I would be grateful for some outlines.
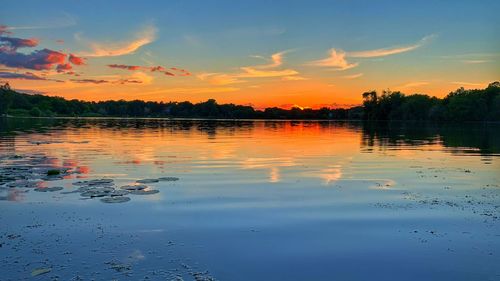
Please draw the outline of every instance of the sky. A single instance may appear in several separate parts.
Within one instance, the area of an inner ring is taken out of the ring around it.
[[[441,97],[458,88],[481,88],[500,79],[500,2],[487,0],[393,1],[367,1],[349,0],[307,1],[71,1],[2,1],[0,12],[0,82],[9,82],[12,88],[28,92],[85,100],[136,99],[159,101],[183,101],[200,102],[212,98],[219,102],[249,105],[259,108],[274,106],[288,108],[292,106],[311,107],[347,107],[361,103],[363,92],[371,90],[397,90],[407,93],[423,93]]]

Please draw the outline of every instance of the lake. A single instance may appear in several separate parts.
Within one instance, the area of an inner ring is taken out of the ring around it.
[[[365,123],[305,121],[252,121],[129,119],[23,119],[5,118],[0,122],[0,280],[399,280],[500,280],[500,125],[471,124],[447,125],[415,123]],[[106,198],[131,198],[120,204]]]

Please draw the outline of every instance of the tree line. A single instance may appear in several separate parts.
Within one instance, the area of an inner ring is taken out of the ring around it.
[[[442,99],[422,94],[418,94],[406,95],[398,91],[385,91],[380,95],[375,91],[371,91],[363,93],[363,118],[369,120],[414,120],[418,121],[422,120],[439,121],[500,121],[500,82],[492,82],[484,89],[477,89],[467,90],[462,87],[450,93]]]
[[[450,93],[442,99],[422,94],[406,95],[400,92],[383,91],[380,95],[375,90],[363,93],[363,105],[346,109],[342,108],[301,109],[297,107],[286,109],[275,107],[257,110],[250,106],[230,104],[218,104],[213,98],[201,103],[181,102],[158,102],[135,100],[131,101],[119,100],[101,101],[97,102],[76,100],[67,100],[61,97],[52,97],[36,94],[32,95],[20,93],[11,89],[8,83],[0,87],[0,116],[13,116],[54,117],[60,116],[85,117],[156,117],[189,118],[254,119],[287,119],[352,120],[394,120],[447,121],[500,121],[500,82],[494,82],[484,89],[466,90],[462,88]]]

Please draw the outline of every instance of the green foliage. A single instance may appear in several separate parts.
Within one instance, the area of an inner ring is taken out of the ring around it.
[[[500,82],[493,82],[485,89],[466,90],[461,88],[447,95],[444,99],[440,99],[421,94],[405,95],[400,92],[394,92],[386,91],[380,96],[374,91],[363,93],[363,99],[364,119],[369,120],[410,120],[421,121],[425,120],[438,121],[500,121]]]
[[[41,116],[41,112],[38,107],[36,107],[36,106],[32,108],[29,113],[30,113],[31,116],[35,117],[39,117]]]
[[[148,102],[139,100],[127,101],[122,100],[114,101],[88,102],[77,100],[69,100],[59,97],[51,97],[43,95],[31,95],[18,93],[10,89],[9,85],[0,86],[0,115],[29,116],[71,116],[94,117],[104,116],[119,117],[162,117],[187,118],[253,119],[354,119],[377,120],[416,120],[447,121],[500,121],[500,82],[493,82],[486,89],[466,90],[461,88],[449,94],[442,99],[421,94],[406,95],[400,92],[383,91],[380,96],[375,90],[363,93],[363,106],[353,107],[349,109],[332,109],[328,108],[314,109],[293,108],[289,110],[275,107],[262,110],[256,110],[250,106],[227,104],[219,104],[213,99],[194,104],[189,102]]]

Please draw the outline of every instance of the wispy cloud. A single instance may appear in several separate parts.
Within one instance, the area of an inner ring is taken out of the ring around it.
[[[153,42],[156,38],[157,28],[152,25],[148,25],[142,30],[136,34],[134,39],[120,42],[94,42],[84,38],[79,34],[75,34],[75,39],[80,42],[88,46],[91,51],[85,51],[80,53],[79,55],[89,57],[97,57],[120,56],[129,54],[133,53],[137,50],[143,46]]]
[[[286,76],[282,77],[282,80],[285,81],[300,81],[307,80],[309,79],[301,76],[295,75],[297,76]]]
[[[490,61],[486,60],[462,60],[463,63],[468,64],[480,64],[487,63]]]
[[[240,83],[247,82],[244,80],[238,79],[238,78],[228,74],[214,73],[202,73],[197,75],[197,76],[200,80],[209,82],[210,84],[217,85],[226,85]]]
[[[48,81],[63,82],[60,80],[47,78],[42,76],[37,75],[33,73],[29,72],[22,73],[8,72],[1,71],[0,74],[0,78],[7,79],[12,79],[31,80],[43,80]]]
[[[272,54],[270,58],[270,62],[269,64],[253,66],[253,68],[265,69],[269,68],[273,68],[281,66],[283,63],[283,55],[291,51],[289,50],[285,50],[287,51],[283,51],[276,53]],[[263,56],[255,55],[251,57],[260,58],[265,60],[269,60]]]
[[[242,78],[258,78],[275,77],[292,76],[298,74],[298,72],[292,69],[276,70],[261,70],[251,67],[241,67],[242,73],[237,74],[233,77]]]
[[[342,78],[347,79],[355,79],[363,76],[364,75],[363,73],[359,73],[357,74],[342,76]]]
[[[398,86],[395,88],[404,89],[410,89],[423,86],[429,85],[431,83],[424,81],[418,81],[416,82],[409,82],[405,84]]]
[[[349,63],[346,59],[346,54],[343,50],[331,49],[329,53],[329,57],[323,59],[310,62],[309,65],[325,67],[330,67],[334,69],[335,70],[345,70],[356,67],[359,63]]]
[[[108,80],[98,79],[92,79],[86,78],[88,79],[70,79],[70,81],[77,83],[83,83],[100,84],[109,83],[109,81]]]
[[[290,51],[283,51],[272,54],[268,64],[264,64],[249,66],[240,67],[240,72],[234,73],[202,73],[196,76],[201,80],[206,81],[212,84],[217,85],[226,85],[246,82],[245,78],[261,78],[284,77],[291,77],[299,74],[299,72],[293,69],[283,69],[277,70],[275,69],[283,64],[283,55]],[[252,57],[267,59],[261,56],[254,56]]]
[[[340,49],[336,49],[334,48],[330,49],[328,57],[323,59],[313,61],[308,63],[308,65],[323,67],[327,67],[332,70],[336,70],[340,71],[350,69],[358,66],[360,64],[356,62],[352,63],[348,61],[348,58],[368,58],[381,57],[388,56],[411,51],[423,46],[437,36],[435,35],[430,35],[423,38],[415,44],[410,45],[385,48],[371,50],[359,51],[347,52]]]
[[[117,79],[102,79],[107,77],[92,78],[76,79],[70,79],[70,81],[75,83],[82,84],[149,84],[152,82],[153,78],[145,73],[139,72],[131,76]]]
[[[134,65],[114,64],[113,64],[106,65],[111,68],[122,69],[132,71],[140,70],[144,70],[152,72],[159,72],[169,76],[190,76],[191,74],[190,72],[184,69],[175,67],[171,67],[169,68],[161,66],[142,66]]]
[[[454,81],[449,83],[451,83],[452,84],[467,87],[482,87],[487,85],[488,83],[469,82],[458,81]]]
[[[349,52],[347,54],[348,57],[357,58],[365,58],[382,57],[412,51],[423,46],[429,42],[437,36],[435,35],[430,35],[423,38],[416,43],[411,45],[391,47],[372,50]]]
[[[0,34],[2,33],[2,29],[8,32],[12,30],[23,30],[42,29],[46,29],[63,28],[73,26],[77,24],[77,20],[71,15],[65,12],[62,12],[62,16],[60,15],[53,18],[49,21],[41,23],[29,25],[15,26],[0,26]]]
[[[148,96],[155,95],[155,96],[163,94],[196,94],[215,93],[219,93],[234,92],[240,90],[239,88],[233,87],[179,87],[177,88],[163,89],[146,92],[145,92],[139,95],[142,96]]]

